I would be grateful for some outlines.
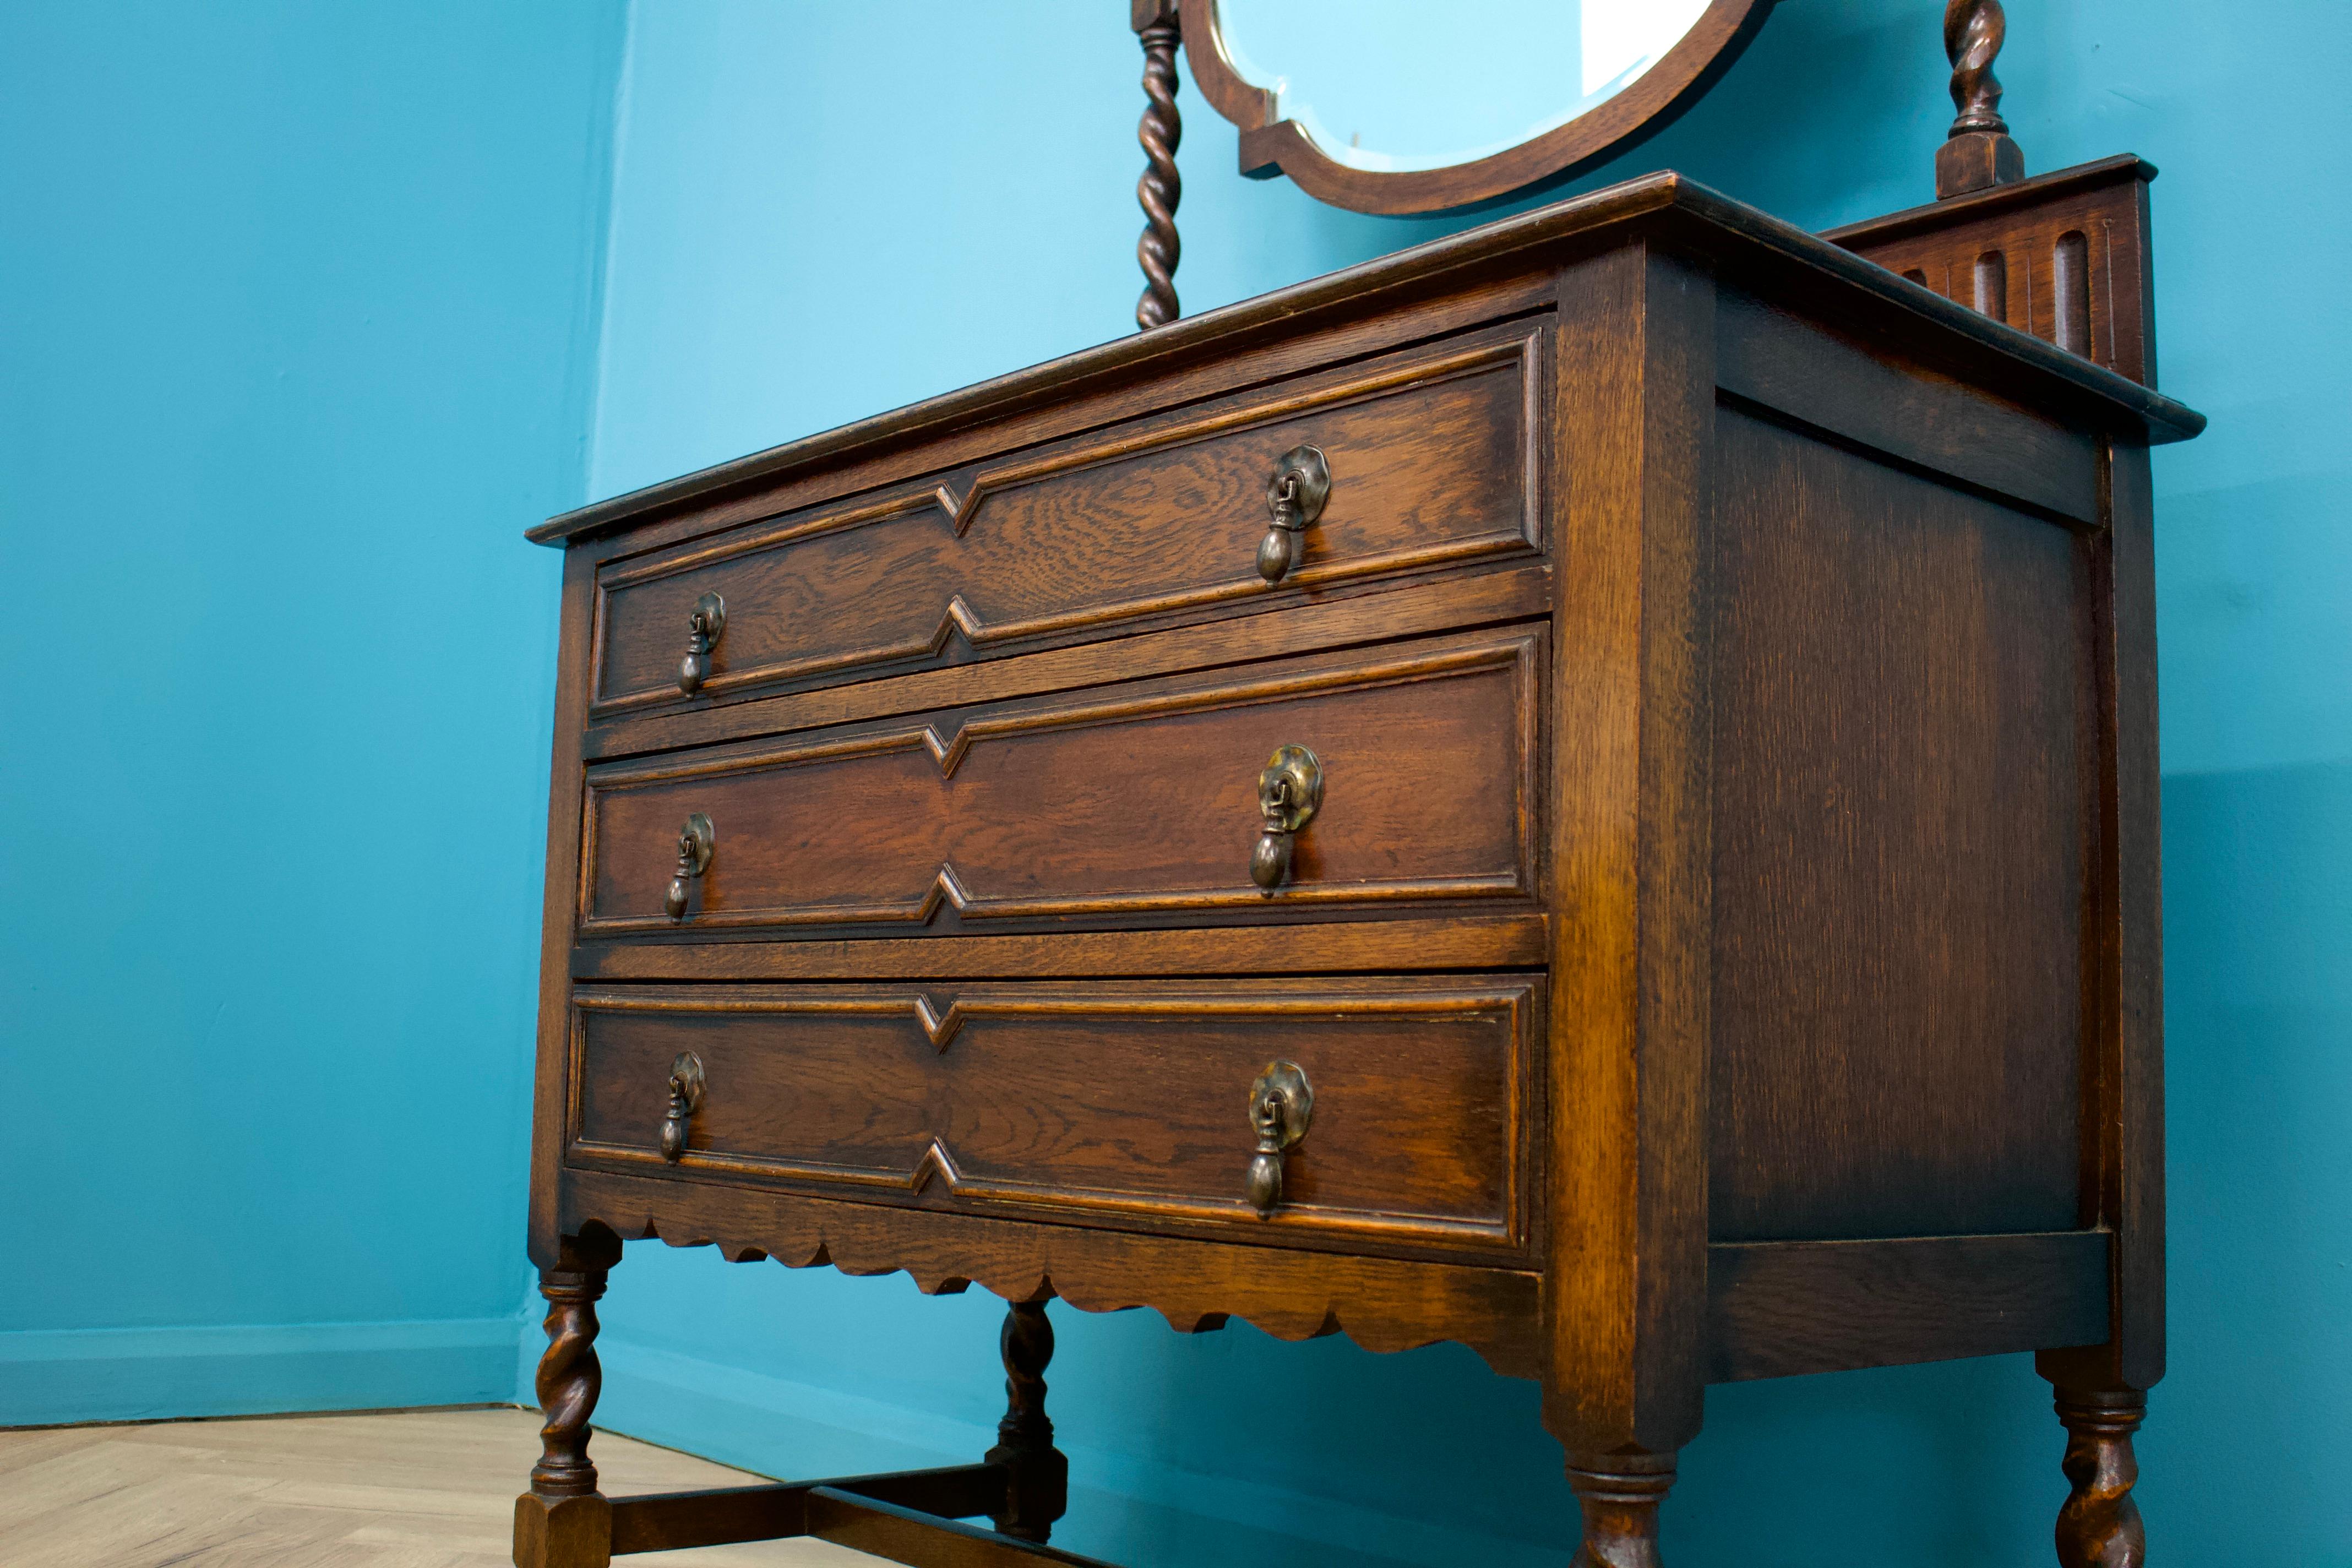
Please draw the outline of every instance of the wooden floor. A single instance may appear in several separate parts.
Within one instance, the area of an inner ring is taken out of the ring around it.
[[[18,1568],[490,1568],[509,1563],[512,1503],[538,1452],[536,1413],[495,1409],[203,1421],[0,1432],[0,1564]],[[699,1459],[600,1432],[592,1449],[608,1495],[743,1483],[751,1477]],[[646,1554],[622,1561],[676,1568],[843,1568],[878,1561],[824,1542],[798,1541]]]

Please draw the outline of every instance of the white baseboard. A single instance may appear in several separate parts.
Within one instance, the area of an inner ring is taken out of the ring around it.
[[[521,1320],[505,1317],[437,1321],[203,1327],[0,1331],[0,1426],[502,1402],[515,1398],[514,1363]]]

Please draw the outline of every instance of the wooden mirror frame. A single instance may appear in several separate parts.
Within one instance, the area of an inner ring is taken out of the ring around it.
[[[1465,163],[1426,170],[1366,171],[1343,164],[1325,153],[1296,121],[1279,118],[1276,94],[1244,79],[1223,47],[1215,0],[1179,0],[1181,31],[1195,83],[1210,105],[1240,129],[1240,172],[1256,179],[1286,173],[1306,193],[1328,204],[1364,213],[1405,215],[1470,206],[1567,179],[1610,154],[1624,150],[1671,123],[1738,58],[1777,0],[1714,0],[1692,29],[1655,65],[1621,93],[1582,115],[1510,149]]]

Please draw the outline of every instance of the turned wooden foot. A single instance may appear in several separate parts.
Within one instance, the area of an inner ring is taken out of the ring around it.
[[[1045,1410],[1046,1385],[1044,1376],[1055,1343],[1044,1302],[1011,1303],[999,1339],[1005,1373],[1008,1409],[999,1426],[1000,1442],[984,1456],[988,1462],[1003,1466],[1010,1473],[1005,1510],[994,1516],[995,1528],[1003,1533],[1040,1543],[1047,1542],[1051,1527],[1066,1510],[1068,1460],[1053,1446],[1054,1427]]]
[[[608,1237],[565,1240],[558,1268],[541,1271],[541,1292],[551,1305],[543,1324],[550,1342],[538,1369],[535,1387],[543,1414],[542,1456],[530,1473],[531,1490],[517,1500],[513,1553],[518,1568],[605,1568],[611,1558],[610,1505],[597,1491],[597,1473],[588,1456],[590,1419],[601,1390],[601,1367],[593,1345],[598,1328],[593,1304],[604,1292],[608,1268],[619,1256],[619,1244]]]
[[[1660,1568],[1657,1531],[1659,1509],[1675,1477],[1675,1456],[1638,1453],[1570,1456],[1567,1474],[1583,1511],[1583,1537],[1570,1568]]]
[[[2055,1409],[2068,1434],[2062,1468],[2073,1489],[2060,1512],[2055,1531],[2057,1556],[2063,1568],[2144,1568],[2146,1554],[2143,1523],[2131,1492],[2138,1475],[2131,1436],[2145,1417],[2145,1394],[2137,1391],[2096,1392],[2060,1389],[2056,1392]]]

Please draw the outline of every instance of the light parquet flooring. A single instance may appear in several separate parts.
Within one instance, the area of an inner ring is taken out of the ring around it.
[[[8,1568],[503,1568],[509,1563],[512,1502],[539,1451],[536,1413],[487,1409],[201,1421],[0,1433],[0,1563]],[[599,1432],[592,1447],[608,1496],[746,1483],[758,1479],[691,1457]],[[647,1554],[620,1560],[649,1568],[849,1568],[879,1561],[820,1541],[791,1541]]]

